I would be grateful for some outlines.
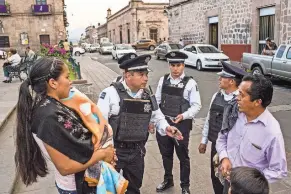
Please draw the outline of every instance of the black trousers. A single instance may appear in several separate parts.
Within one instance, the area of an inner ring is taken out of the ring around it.
[[[223,190],[224,186],[222,185],[220,181],[215,175],[213,160],[213,158],[217,152],[216,149],[216,143],[212,143],[211,150],[211,155],[210,159],[211,165],[211,176],[213,189],[215,194],[223,194]]]
[[[134,148],[116,148],[116,152],[118,159],[116,167],[116,169],[119,173],[122,168],[124,178],[128,180],[130,182],[129,183],[126,194],[140,194],[140,189],[142,185],[143,178],[144,172],[144,157],[146,152],[145,147],[145,143],[140,143]]]
[[[172,170],[173,168],[173,160],[174,148],[175,148],[177,156],[178,156],[180,163],[180,182],[181,180],[180,186],[183,188],[188,188],[190,185],[190,162],[188,144],[189,146],[189,136],[190,130],[189,128],[186,130],[180,130],[182,133],[184,138],[182,141],[178,141],[179,145],[176,144],[173,138],[166,136],[162,136],[158,133],[155,133],[158,135],[156,135],[159,147],[160,152],[162,156],[163,161],[163,165],[165,172],[164,176],[164,180],[172,180],[173,178]]]

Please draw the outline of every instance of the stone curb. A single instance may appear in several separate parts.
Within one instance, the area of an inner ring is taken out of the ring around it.
[[[11,109],[7,114],[3,121],[0,124],[0,134],[2,130],[5,126],[8,120],[12,114],[16,109],[16,105],[17,105],[16,103],[15,106],[12,108]],[[13,194],[14,189],[17,182],[18,178],[19,177],[17,172],[16,171],[15,176],[11,185],[10,186],[9,190],[8,191],[9,194]],[[14,169],[15,171],[17,170],[15,169]]]
[[[1,121],[0,126],[0,133],[1,131],[5,125],[8,119],[9,119],[13,112],[16,108],[17,103],[16,102],[15,106],[12,107],[5,117],[4,120]]]

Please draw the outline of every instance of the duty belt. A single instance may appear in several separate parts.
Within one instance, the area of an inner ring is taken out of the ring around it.
[[[126,142],[128,143],[122,142],[115,142],[114,146],[117,148],[121,148],[132,149],[136,149],[140,148],[140,145],[137,143],[130,143]]]

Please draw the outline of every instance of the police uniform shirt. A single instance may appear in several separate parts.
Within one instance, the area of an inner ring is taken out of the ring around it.
[[[102,91],[100,95],[98,100],[97,105],[105,119],[109,120],[109,119],[112,115],[116,115],[119,113],[120,109],[119,102],[120,104],[120,98],[114,86],[110,86]],[[155,123],[157,130],[162,136],[166,136],[165,130],[166,132],[166,129],[169,125],[160,109],[157,110],[152,112],[151,121],[151,123]],[[127,92],[131,97],[136,98],[140,98],[142,97],[143,89],[140,89],[137,93],[133,93],[130,89],[126,84],[124,80],[122,83]]]
[[[202,133],[202,138],[201,143],[203,144],[207,144],[208,142],[209,125],[210,109],[212,105],[212,103],[215,98],[217,94],[217,91],[213,96],[211,100],[210,106],[209,109],[205,122]],[[229,101],[233,99],[233,97],[238,95],[239,94],[239,90],[237,90],[231,93],[227,94],[226,94],[225,90],[221,89],[220,91],[223,96],[225,101]]]
[[[198,113],[202,106],[201,107],[201,102],[200,95],[196,81],[194,79],[190,79],[186,85],[184,90],[183,97],[190,103],[190,107],[186,112],[182,113],[183,117],[183,120],[189,119],[193,119],[197,113]],[[164,77],[164,76],[160,78],[156,92],[156,99],[158,104],[162,103],[161,102],[161,95]],[[185,73],[183,73],[179,78],[175,79],[171,76],[171,73],[168,77],[169,80],[170,78],[170,83],[174,85],[179,84],[179,82],[181,82],[185,76]]]

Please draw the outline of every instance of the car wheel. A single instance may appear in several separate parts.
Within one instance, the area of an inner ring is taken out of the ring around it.
[[[159,60],[160,58],[158,54],[156,52],[156,59]]]
[[[255,74],[262,75],[263,75],[262,69],[260,67],[256,67],[252,69],[252,75],[257,75]]]
[[[149,49],[150,50],[152,51],[156,48],[154,46],[150,46]]]
[[[196,64],[196,67],[198,71],[202,71],[203,69],[201,60],[198,60]]]
[[[78,51],[76,51],[75,54],[75,56],[80,56],[82,54]]]

